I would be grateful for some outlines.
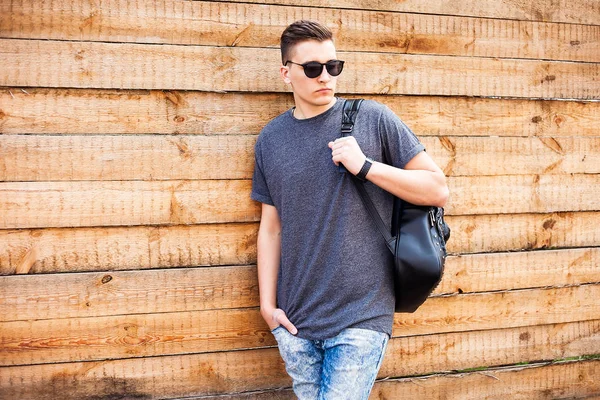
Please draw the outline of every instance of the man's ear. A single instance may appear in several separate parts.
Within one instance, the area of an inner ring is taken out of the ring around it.
[[[291,82],[290,78],[289,77],[289,67],[282,65],[280,67],[280,74],[283,80],[286,84],[290,84]]]

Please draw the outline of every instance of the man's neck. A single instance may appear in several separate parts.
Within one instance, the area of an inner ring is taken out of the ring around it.
[[[322,106],[313,106],[309,104],[303,102],[295,101],[294,117],[298,119],[306,119],[314,117],[321,114],[325,112],[335,105],[337,99],[334,97],[330,103]]]

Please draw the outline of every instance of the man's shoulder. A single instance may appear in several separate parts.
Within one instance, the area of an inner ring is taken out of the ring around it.
[[[370,100],[366,99],[360,107],[364,109],[368,112],[370,112],[378,116],[389,116],[398,117],[387,105],[374,100]]]
[[[263,128],[260,133],[260,136],[267,136],[272,134],[281,130],[282,126],[285,126],[289,124],[290,120],[289,116],[290,110],[286,110],[286,111],[280,114],[274,118],[269,121]]]
[[[379,124],[383,118],[385,120],[392,119],[399,119],[399,117],[386,105],[377,101],[369,99],[363,99],[360,108],[358,120],[359,121],[370,126],[375,126]]]
[[[389,107],[385,104],[372,100],[365,100],[361,106],[361,113],[363,109],[365,113],[369,113],[372,117],[376,118],[378,125],[397,126],[405,126],[404,122],[403,122],[401,117],[397,114]]]
[[[380,112],[387,107],[386,105],[379,102],[375,100],[360,98],[362,97],[353,97],[351,98],[345,98],[341,99],[344,101],[355,100],[362,100],[360,107],[361,112]]]
[[[255,149],[257,152],[261,148],[267,148],[278,143],[282,139],[281,136],[282,132],[285,132],[289,123],[289,109],[276,117],[270,120],[262,129],[259,134],[256,142]]]
[[[389,116],[389,114],[395,115],[389,108],[388,106],[384,104],[374,100],[368,99],[361,99],[363,100],[360,106],[360,110],[359,114],[368,115],[370,121],[378,120],[382,116]],[[354,99],[359,99],[358,97]]]

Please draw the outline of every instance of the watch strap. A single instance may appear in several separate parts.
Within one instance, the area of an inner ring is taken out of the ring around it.
[[[373,161],[373,160],[367,157],[361,169],[356,175],[356,177],[362,181],[366,181],[366,177],[372,165]]]

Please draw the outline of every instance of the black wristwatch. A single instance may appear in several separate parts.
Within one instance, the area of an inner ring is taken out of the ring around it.
[[[362,181],[366,181],[366,176],[370,169],[374,161],[368,157],[366,157],[365,161],[361,169],[355,176]]]

